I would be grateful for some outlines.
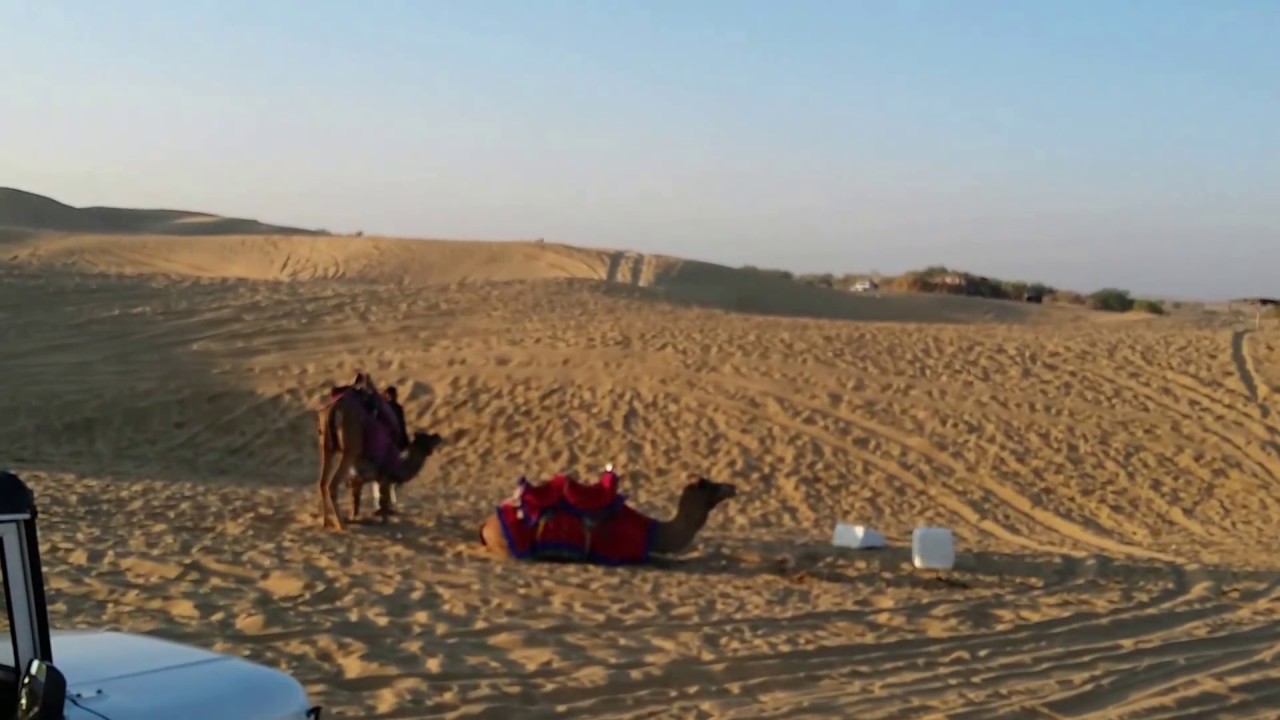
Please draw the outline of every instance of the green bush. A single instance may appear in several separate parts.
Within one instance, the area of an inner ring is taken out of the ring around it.
[[[1132,310],[1147,313],[1154,315],[1163,315],[1167,313],[1163,303],[1157,300],[1145,299],[1140,299],[1134,302]]]
[[[1017,281],[1002,281],[1000,285],[1003,295],[1006,299],[1016,299],[1020,300],[1028,295],[1031,287],[1028,283]]]
[[[1133,309],[1135,302],[1127,290],[1112,288],[1105,288],[1088,295],[1088,305],[1091,309],[1113,312],[1127,312]]]
[[[786,280],[794,280],[795,278],[792,272],[786,270],[776,269],[766,269],[747,264],[741,267],[741,270],[759,275]]]
[[[831,288],[835,287],[836,281],[834,275],[828,273],[824,274],[812,274],[802,275],[797,278],[799,281],[812,286]]]

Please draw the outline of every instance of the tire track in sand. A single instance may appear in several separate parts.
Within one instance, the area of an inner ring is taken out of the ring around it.
[[[1259,624],[1242,624],[1229,631],[1184,639],[1147,649],[1138,673],[1114,673],[1110,667],[1081,684],[1085,687],[1046,700],[1039,706],[1059,716],[1111,718],[1140,706],[1166,702],[1170,694],[1216,690],[1212,678],[1246,668],[1265,667],[1269,658],[1277,654],[1276,644],[1280,639],[1280,621],[1272,617],[1270,621]],[[1241,598],[1235,608],[1236,612],[1269,608],[1280,596],[1280,582],[1272,582],[1263,593]],[[1167,650],[1174,650],[1170,655],[1152,662]],[[1189,716],[1201,717],[1202,709],[1197,709]]]
[[[1276,471],[1280,464],[1280,459],[1265,451],[1253,448],[1206,423],[1191,410],[1165,398],[1155,390],[1118,374],[1104,374],[1075,367],[1063,370],[1064,374],[1073,373],[1080,376],[1092,378],[1095,382],[1119,388],[1144,401],[1152,407],[1165,411],[1189,426],[1195,427],[1224,446],[1234,450],[1257,471],[1258,478],[1270,484],[1280,481],[1280,472]]]
[[[1246,345],[1246,338],[1253,332],[1245,329],[1233,330],[1231,343],[1232,359],[1241,383],[1252,400],[1256,405],[1269,433],[1269,438],[1263,441],[1264,447],[1273,455],[1280,459],[1280,433],[1271,421],[1272,412],[1257,380],[1258,374]],[[1280,473],[1274,473],[1272,478],[1280,482]]]
[[[1270,436],[1263,444],[1271,454],[1280,457],[1280,431],[1271,420],[1271,406],[1267,401],[1268,389],[1266,384],[1258,383],[1258,370],[1253,364],[1253,355],[1249,354],[1248,348],[1245,344],[1245,337],[1253,331],[1235,331],[1231,336],[1231,357],[1235,362],[1235,372],[1240,374],[1240,381],[1247,389],[1252,388],[1251,394]],[[1280,475],[1275,479],[1280,480]]]
[[[993,654],[966,652],[943,646],[936,655],[905,666],[900,676],[883,664],[880,672],[889,679],[877,684],[874,697],[853,700],[843,709],[847,717],[895,709],[903,696],[923,705],[932,695],[942,699],[954,694],[957,685],[980,687],[983,694],[997,694],[989,700],[974,693],[963,711],[947,715],[958,720],[982,720],[995,717],[1077,717],[1100,709],[1107,718],[1133,698],[1144,697],[1163,688],[1194,682],[1200,674],[1222,672],[1256,663],[1260,655],[1271,651],[1280,635],[1280,625],[1277,621],[1220,632],[1215,627],[1241,610],[1241,601],[1219,601],[1213,585],[1181,586],[1189,593],[1116,611],[1097,612],[1097,620],[1056,631],[1018,634]],[[1090,682],[1066,688],[1036,682],[1046,676],[1091,677]],[[1246,603],[1272,602],[1277,599],[1276,582],[1241,599]],[[1192,604],[1213,597],[1209,605]]]
[[[797,388],[776,388],[765,382],[721,377],[714,380],[746,392],[769,397],[787,416],[785,404],[789,403],[811,412],[838,420],[869,434],[918,454],[933,463],[948,470],[957,478],[973,476],[972,472],[921,438],[915,438],[902,431],[848,413],[836,413],[818,404],[802,399]],[[973,490],[985,491],[1002,503],[1041,527],[1067,539],[1112,553],[1167,562],[1176,562],[1172,556],[1103,536],[1061,515],[1037,507],[1033,501],[1013,488],[989,476],[983,476],[980,483],[974,483]],[[949,493],[944,500],[947,507],[963,517],[977,513],[957,496]],[[917,479],[916,483],[937,496],[938,483],[927,484]],[[1023,545],[1045,547],[1023,536],[1019,536]],[[824,432],[826,442],[848,447]],[[816,429],[795,421],[795,427],[811,432]],[[784,396],[780,390],[791,391]]]
[[[1258,413],[1254,414],[1215,395],[1212,389],[1203,379],[1173,370],[1165,370],[1161,376],[1186,391],[1190,402],[1197,402],[1211,410],[1216,410],[1218,414],[1215,420],[1233,423],[1245,431],[1255,436],[1269,435],[1272,427],[1265,421],[1270,413],[1268,408],[1260,407],[1262,403],[1248,396],[1247,392],[1240,393],[1225,387],[1220,390],[1231,393],[1232,398],[1239,396],[1247,403],[1253,403]]]
[[[1168,638],[1169,634],[1194,632],[1206,624],[1202,623],[1182,626],[1144,640],[1152,644],[1140,644],[1127,640],[1109,646],[1105,651],[1065,663],[1051,663],[1027,670],[1028,682],[1041,672],[1075,673],[1073,682],[1084,687],[1053,694],[1038,700],[1019,699],[966,710],[966,714],[952,715],[958,720],[1026,717],[1031,709],[1052,718],[1114,718],[1168,699],[1170,693],[1200,693],[1213,688],[1204,678],[1246,667],[1257,667],[1280,639],[1280,623],[1273,622],[1260,626],[1245,627],[1232,632],[1191,637]],[[1189,717],[1204,717],[1196,711]]]
[[[1271,696],[1261,693],[1221,693],[1223,687],[1237,687],[1242,684],[1229,680],[1241,671],[1271,665],[1276,653],[1276,631],[1273,623],[1263,628],[1248,628],[1220,639],[1232,641],[1233,645],[1196,659],[1175,657],[1142,666],[1142,672],[1101,681],[1097,696],[1087,695],[1066,699],[1074,712],[1081,702],[1090,703],[1093,711],[1083,717],[1099,720],[1154,716],[1162,706],[1174,705],[1170,712],[1159,714],[1162,719],[1220,717],[1234,704],[1247,703],[1257,710],[1268,709],[1262,717],[1275,717],[1280,696],[1276,671],[1265,673]],[[1104,702],[1106,696],[1115,699],[1114,703]]]
[[[1272,412],[1268,401],[1266,387],[1258,382],[1258,374],[1251,355],[1246,347],[1246,338],[1253,332],[1248,330],[1235,330],[1232,337],[1232,354],[1234,363],[1241,382],[1257,406],[1261,417],[1265,423],[1269,433],[1269,439],[1263,443],[1273,455],[1280,457],[1280,432],[1271,420]],[[1280,474],[1275,478],[1280,482]]]
[[[1010,689],[1024,693],[1022,702],[1038,703],[1042,698],[1024,696],[1027,682],[1056,667],[1067,672],[1095,668],[1115,668],[1115,672],[1132,674],[1152,657],[1188,652],[1197,657],[1216,652],[1219,645],[1249,638],[1197,633],[1238,609],[1238,602],[1221,600],[1212,581],[1190,577],[1175,566],[1169,589],[1124,608],[1106,607],[1028,623],[1000,631],[980,631],[943,638],[924,636],[886,642],[867,640],[706,660],[686,658],[639,676],[609,671],[614,680],[587,699],[577,693],[574,710],[615,703],[646,710],[671,699],[666,693],[678,689],[681,704],[693,703],[727,685],[748,696],[796,694],[787,704],[818,699],[806,689],[819,680],[832,690],[829,700],[840,706],[841,716],[849,717],[914,707],[931,695],[950,696],[959,684],[998,691]],[[1250,593],[1247,601],[1274,598],[1276,585]],[[1272,642],[1271,635],[1248,640],[1250,650]],[[850,683],[873,689],[869,694],[849,694]],[[607,671],[634,669],[629,665],[603,668]],[[561,691],[552,687],[546,691],[560,696]],[[1170,640],[1179,644],[1164,651]],[[1280,638],[1280,625],[1271,629]],[[995,705],[1008,703],[1004,696]]]
[[[862,450],[821,429],[784,417],[762,417],[761,413],[743,402],[728,399],[725,393],[712,392],[705,389],[699,383],[691,382],[692,395],[707,403],[735,409],[747,418],[759,418],[809,438],[829,447],[839,449],[875,468],[906,486],[913,487],[926,496],[933,497],[944,508],[976,528],[1006,542],[1033,550],[1057,554],[1063,552],[1061,548],[1040,543],[996,522],[983,517],[971,506],[955,494],[943,490],[936,484],[930,484],[896,462]]]
[[[1253,365],[1245,347],[1245,340],[1251,331],[1242,329],[1233,330],[1231,341],[1231,350],[1232,358],[1238,377],[1250,400],[1261,405],[1260,396]],[[1266,412],[1264,417],[1270,413]]]

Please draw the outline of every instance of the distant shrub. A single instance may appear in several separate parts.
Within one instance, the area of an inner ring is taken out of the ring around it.
[[[1030,283],[1019,281],[1006,281],[950,269],[943,266],[931,266],[921,270],[908,272],[898,277],[887,280],[886,284],[896,290],[915,293],[932,293],[958,295],[1003,300],[1040,302],[1054,290],[1043,283]]]
[[[1005,296],[1010,299],[1022,299],[1026,297],[1030,294],[1030,284],[1018,281],[1003,281],[1000,285]]]
[[[892,279],[891,284],[892,289],[904,292],[924,293],[937,291],[937,284],[921,273],[914,272],[910,272]]]
[[[765,276],[787,280],[791,280],[795,279],[793,273],[789,271],[778,269],[765,269],[752,265],[743,265],[741,270]]]
[[[1127,312],[1133,309],[1135,302],[1127,290],[1112,288],[1105,288],[1088,295],[1088,305],[1091,309],[1113,312]]]
[[[847,291],[853,290],[860,282],[870,279],[882,288],[901,292],[958,295],[1019,302],[1068,301],[1077,304],[1085,304],[1085,298],[1075,293],[1069,293],[1065,296],[1053,287],[1039,282],[1007,281],[957,270],[941,265],[933,265],[920,270],[910,271],[895,277],[884,277],[879,272],[836,275],[830,273],[794,275],[788,271],[765,269],[752,265],[743,265],[740,270],[766,276],[797,281],[807,285]]]
[[[834,275],[827,273],[825,274],[812,274],[802,275],[797,278],[799,281],[809,285],[820,287],[831,288],[835,287],[836,281]]]
[[[1069,305],[1078,305],[1082,306],[1087,304],[1087,298],[1078,292],[1066,290],[1061,290],[1053,293],[1049,296],[1049,300],[1054,303]]]
[[[1133,303],[1132,310],[1139,312],[1143,312],[1155,315],[1166,315],[1166,310],[1163,303],[1157,300],[1145,299],[1138,299]]]
[[[848,273],[839,277],[834,280],[834,287],[841,290],[848,291],[852,290],[857,283],[865,279],[866,275]]]

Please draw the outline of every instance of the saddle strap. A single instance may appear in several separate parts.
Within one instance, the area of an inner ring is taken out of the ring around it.
[[[596,519],[591,517],[584,517],[582,520],[584,532],[584,538],[582,556],[584,559],[590,555],[594,531],[596,523]],[[550,510],[545,510],[539,518],[536,524],[534,541],[535,545],[541,543],[542,537],[546,524],[556,513]]]

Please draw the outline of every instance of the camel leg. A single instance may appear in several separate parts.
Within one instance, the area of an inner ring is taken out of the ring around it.
[[[328,511],[327,495],[328,479],[331,467],[333,454],[330,448],[326,446],[324,428],[320,432],[320,451],[321,459],[317,484],[317,490],[319,497],[319,519],[323,528],[327,530],[330,526],[330,517]]]
[[[327,513],[327,504],[325,500],[326,494],[326,485],[323,469],[316,485],[319,500],[318,517],[323,528],[328,528],[329,524],[329,517]]]
[[[351,518],[351,522],[356,522],[359,515],[363,489],[365,482],[364,478],[357,474],[352,476],[350,483],[350,490],[352,499],[353,507]]]
[[[381,516],[385,523],[389,516],[395,513],[394,506],[396,501],[395,488],[395,484],[384,478],[378,478],[374,487],[375,499],[377,506],[377,514]]]
[[[339,490],[338,480],[347,478],[351,475],[356,462],[355,458],[348,450],[344,449],[338,464],[337,470],[332,477],[328,478],[328,481],[323,489],[324,499],[328,504],[326,510],[331,512],[331,516],[334,524],[333,529],[340,532],[344,530],[340,513],[338,496]]]

